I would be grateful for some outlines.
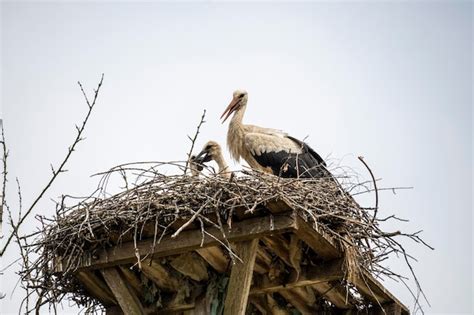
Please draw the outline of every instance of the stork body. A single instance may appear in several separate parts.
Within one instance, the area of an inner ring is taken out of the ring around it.
[[[238,162],[242,157],[249,165],[252,168],[283,177],[311,177],[315,178],[319,177],[330,176],[329,172],[325,168],[326,165],[323,159],[310,147],[304,142],[292,137],[280,130],[259,127],[259,126],[243,124],[243,118],[246,108],[248,98],[248,94],[244,91],[239,90],[234,92],[232,101],[223,114],[224,122],[233,112],[234,114],[229,124],[227,136],[227,144],[232,158]]]
[[[213,160],[217,163],[218,167],[218,174],[223,177],[230,178],[231,174],[228,166],[223,156],[221,146],[217,142],[213,141],[208,141],[204,146],[201,152],[196,156],[195,161],[201,164]]]

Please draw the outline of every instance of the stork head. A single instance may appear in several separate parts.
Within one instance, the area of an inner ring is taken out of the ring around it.
[[[235,90],[233,94],[233,99],[224,112],[221,116],[222,122],[225,122],[231,114],[241,108],[247,104],[248,97],[248,93],[244,90]]]
[[[213,141],[208,141],[204,146],[201,152],[196,156],[195,161],[201,164],[212,160],[216,160],[217,157],[222,154],[221,148],[219,144],[217,142]]]

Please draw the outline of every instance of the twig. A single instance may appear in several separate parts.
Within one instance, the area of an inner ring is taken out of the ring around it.
[[[43,189],[33,202],[24,215],[20,217],[13,230],[7,239],[0,253],[0,257],[2,257],[9,245],[15,234],[32,211],[43,196],[51,186],[56,179],[58,175],[64,172],[64,167],[75,148],[78,143],[83,140],[82,135],[91,113],[96,103],[97,98],[104,79],[104,74],[102,74],[100,81],[97,88],[94,92],[94,97],[92,103],[90,103],[85,93],[81,83],[79,81],[78,83],[88,106],[88,111],[82,123],[81,127],[76,126],[77,134],[72,145],[68,148],[68,152],[57,170],[53,171],[52,177],[50,179]]]
[[[0,213],[0,239],[4,238],[3,237],[3,211],[5,203],[6,205],[6,200],[5,196],[6,192],[7,174],[8,174],[7,169],[7,165],[8,151],[6,145],[5,136],[4,131],[3,120],[0,119],[1,131],[1,138],[0,142],[2,146],[3,151],[2,160],[3,171],[2,172],[2,192],[1,196]]]
[[[193,138],[192,139],[189,135],[188,138],[191,142],[191,146],[189,152],[187,153],[187,157],[186,164],[184,169],[184,173],[185,175],[189,166],[189,162],[194,148],[195,142],[200,132],[200,128],[205,121],[206,110],[204,109],[202,114],[201,119],[196,129],[196,131]]]
[[[358,158],[365,166],[368,170],[372,178],[374,187],[375,195],[375,201],[374,214],[372,219],[372,223],[374,223],[375,220],[377,215],[378,209],[378,193],[376,180],[374,175],[372,171],[365,161],[364,162],[364,157],[360,156]]]

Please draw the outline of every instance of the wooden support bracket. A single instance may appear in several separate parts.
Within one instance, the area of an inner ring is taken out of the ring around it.
[[[91,295],[99,300],[106,306],[110,306],[117,305],[117,303],[112,292],[104,281],[95,275],[93,271],[90,272],[80,271],[76,273],[76,277],[79,279],[86,289]]]
[[[106,282],[110,288],[114,295],[120,307],[125,315],[139,315],[144,314],[144,309],[142,306],[140,301],[129,287],[122,277],[118,269],[114,268],[104,268],[101,272]]]

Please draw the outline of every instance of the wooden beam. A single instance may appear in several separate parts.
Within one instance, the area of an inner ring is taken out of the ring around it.
[[[302,299],[300,295],[295,292],[291,290],[286,290],[278,292],[288,301],[286,302],[288,302],[294,306],[302,315],[307,315],[316,314],[317,312],[316,308],[311,307]]]
[[[214,246],[216,247],[211,247],[203,248],[196,250],[214,269],[221,273],[226,272],[230,264],[230,260],[224,253],[220,247]],[[256,259],[254,268],[254,272],[258,274],[264,274],[268,273],[269,268],[272,261],[271,255],[266,251],[264,247],[258,246]]]
[[[305,242],[319,255],[323,258],[330,260],[336,258],[341,257],[341,251],[338,247],[336,242],[332,238],[331,236],[316,226],[310,224],[295,213],[298,228],[297,235]],[[275,201],[273,200],[268,202],[265,206],[273,213],[277,214],[283,212],[291,211],[293,209],[286,200],[282,199]]]
[[[362,270],[360,275],[356,275],[354,280],[354,284],[359,292],[365,297],[376,305],[384,305],[388,303],[393,303],[399,306],[402,314],[409,314],[409,309],[403,304],[392,294],[377,280],[368,272],[366,270]]]
[[[117,303],[112,292],[109,288],[105,282],[95,275],[93,271],[89,272],[82,271],[78,271],[75,275],[84,286],[88,292],[106,306],[112,306],[117,305]]]
[[[171,260],[170,264],[174,269],[188,277],[194,280],[200,282],[198,281],[208,280],[207,263],[200,256],[193,252],[190,252],[180,255],[172,260]]]
[[[335,283],[328,282],[323,283],[319,283],[312,286],[315,290],[318,293],[338,308],[343,309],[350,309],[354,307],[353,300],[352,296],[349,294],[341,287],[339,282],[333,282]]]
[[[216,246],[209,246],[211,247],[200,248],[195,251],[214,269],[220,273],[225,273],[229,264],[230,260],[224,253],[220,247]]]
[[[146,277],[150,279],[161,289],[171,292],[175,292],[179,291],[181,285],[179,280],[172,276],[168,270],[158,262],[148,259],[141,263],[142,268],[142,272],[144,273]]]
[[[329,235],[317,227],[318,226],[311,225],[300,217],[296,216],[297,229],[296,233],[301,240],[302,240],[315,252],[323,259],[328,260],[334,259],[342,256],[342,253],[337,244]]]
[[[122,310],[125,315],[139,315],[144,314],[144,309],[141,304],[139,300],[126,283],[119,272],[117,268],[106,268],[101,270],[102,275],[103,275],[106,282],[110,288]]]
[[[287,283],[279,281],[270,281],[265,279],[261,286],[252,287],[250,293],[251,295],[275,292],[299,287],[310,286],[319,283],[342,279],[345,276],[342,268],[343,260],[341,259],[336,259],[336,260],[325,262],[317,266],[308,266],[302,269],[302,272],[297,282]]]
[[[244,315],[247,305],[248,297],[252,279],[258,244],[259,240],[254,238],[253,240],[235,243],[235,252],[242,261],[242,262],[237,261],[232,267],[232,269],[226,294],[224,310],[224,315]]]
[[[274,252],[280,259],[288,265],[288,266],[293,267],[290,260],[289,255],[289,243],[283,236],[279,235],[274,235],[270,236],[267,236],[262,238],[262,242],[267,246],[267,248]]]
[[[296,247],[298,242],[298,238],[293,234],[291,236],[291,241],[287,241],[282,235],[278,235],[268,236],[262,238],[263,243],[267,246],[269,250],[273,251],[284,263],[294,269],[294,273],[293,271],[290,282],[297,281],[301,272],[300,259],[301,261],[301,245],[297,248],[292,248],[292,246]]]
[[[202,233],[200,229],[196,230],[184,231],[175,238],[165,237],[159,244],[155,244],[153,239],[146,240],[137,242],[136,249],[133,241],[118,245],[110,249],[102,251],[93,256],[87,254],[84,258],[80,268],[102,268],[136,261],[138,252],[142,258],[148,254],[153,254],[153,257],[161,257],[179,254],[200,248],[202,242],[204,247],[221,245],[216,239],[223,240],[222,232],[219,228],[211,227],[205,231],[217,238],[215,239],[206,235],[202,240]],[[289,214],[270,217],[258,217],[234,223],[231,229],[224,227],[224,231],[228,241],[237,242],[248,240],[266,235],[282,233],[296,228],[295,219]],[[270,225],[273,221],[273,227]]]
[[[269,210],[274,214],[279,214],[284,212],[293,211],[293,208],[289,206],[289,204],[286,200],[282,199],[278,199],[280,200],[270,200],[265,203],[265,207]]]
[[[316,298],[314,290],[309,286],[305,286],[307,287],[299,287],[291,289],[290,291],[297,295],[308,305],[314,305],[316,301]]]
[[[256,309],[263,315],[271,314],[271,312],[268,307],[266,301],[265,297],[262,295],[258,296],[249,296],[249,303],[253,304]]]
[[[193,315],[196,313],[194,312],[195,304],[193,303],[189,304],[183,304],[169,307],[165,307],[164,309],[159,310],[152,314],[157,315],[166,315],[187,314],[191,315],[192,313]]]
[[[141,281],[138,278],[132,270],[125,266],[119,266],[121,272],[125,280],[134,291],[134,292],[140,299],[143,295],[143,290]]]
[[[273,295],[269,294],[267,296],[266,294],[268,306],[272,315],[289,315],[290,313],[290,311],[284,307],[280,307],[277,302],[272,296]]]
[[[257,254],[254,268],[254,272],[258,274],[267,274],[270,268],[271,262],[272,262],[272,258],[269,253],[265,250],[265,248],[259,245],[257,250]]]
[[[260,246],[259,246],[257,250],[257,259],[258,259],[263,263],[261,264],[268,268],[271,264],[272,262],[272,258],[271,256],[264,247]]]

